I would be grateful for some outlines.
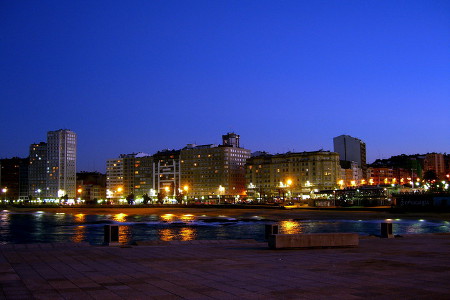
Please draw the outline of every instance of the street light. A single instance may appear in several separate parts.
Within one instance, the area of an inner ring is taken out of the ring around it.
[[[188,185],[184,185],[183,189],[185,194],[186,205],[187,203],[188,205],[188,195],[189,187]]]
[[[219,187],[218,203],[219,205],[220,203],[220,198],[221,194],[225,191],[225,189],[221,184]]]
[[[4,194],[4,199],[6,202],[6,194],[8,190],[6,186],[5,188],[2,189],[2,191]]]
[[[286,184],[287,189],[287,193],[290,200],[292,198],[291,195],[290,186],[292,185],[292,181],[291,179],[287,179]]]

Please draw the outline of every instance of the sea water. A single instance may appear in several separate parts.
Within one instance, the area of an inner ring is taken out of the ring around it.
[[[182,214],[178,215],[172,214],[127,215],[123,214],[79,214],[36,212],[30,213],[20,213],[4,210],[0,212],[0,244],[37,243],[86,242],[93,244],[103,244],[104,225],[119,225],[119,239],[121,243],[126,244],[138,241],[162,241],[181,240],[179,241],[222,239],[254,239],[260,241],[264,241],[265,224],[273,224],[274,221],[257,216],[242,218],[235,218],[224,216],[215,216]],[[363,235],[379,235],[382,222],[393,222],[393,231],[395,235],[450,232],[450,222],[441,220],[407,219],[359,220],[307,220],[287,219],[278,222],[281,233],[310,233],[351,232]]]

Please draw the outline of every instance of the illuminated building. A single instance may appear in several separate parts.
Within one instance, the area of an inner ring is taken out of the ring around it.
[[[130,154],[121,154],[118,158],[106,160],[106,180],[107,198],[116,201],[122,198],[126,198],[129,194],[134,194],[136,198],[149,193],[153,186],[153,157],[143,153],[134,153]]]
[[[398,182],[400,181],[396,179],[394,170],[393,168],[381,167],[370,167],[367,170],[368,185],[390,185]]]
[[[160,151],[153,155],[153,189],[158,193],[163,193],[167,196],[176,196],[179,191],[180,187],[181,176],[180,165],[180,150],[164,150]]]
[[[28,172],[29,158],[22,158],[14,157],[10,158],[0,159],[0,200],[4,200],[6,199],[11,200],[26,199],[28,195]]]
[[[366,181],[363,176],[362,170],[355,161],[340,161],[341,171],[340,179],[343,182],[339,182],[340,188],[351,187],[358,186],[366,184]]]
[[[126,197],[131,194],[134,194],[135,190],[134,191],[135,181],[135,174],[136,170],[135,165],[135,161],[137,154],[138,153],[134,153],[132,154],[124,154],[120,155],[122,162],[123,173],[122,174],[122,183],[121,188],[123,189],[122,192],[123,196]]]
[[[246,161],[250,156],[250,150],[246,149],[240,147],[240,136],[234,133],[229,133],[222,136],[222,145],[217,145],[213,144],[201,145],[190,144],[181,150],[180,156],[181,164],[181,183],[183,187],[187,187],[189,191],[189,197],[213,197],[211,198],[224,197],[222,198],[241,196],[245,194],[245,165]]]
[[[137,154],[135,160],[134,194],[139,197],[145,194],[149,196],[152,195],[153,183],[153,157],[145,154]]]
[[[49,131],[47,135],[47,158],[48,162],[47,171],[47,197],[52,198],[59,198],[66,195],[72,200],[76,197],[76,146],[77,148],[76,134],[72,131],[64,129],[61,129],[56,131]]]
[[[123,172],[123,158],[116,158],[114,159],[108,159],[106,163],[106,197],[110,200],[117,200],[123,197],[123,185],[124,184],[123,177],[124,177]]]
[[[81,172],[77,174],[77,198],[83,199],[87,203],[91,202],[95,200],[106,199],[106,175],[96,172]]]
[[[425,157],[424,164],[423,168],[424,172],[429,171],[434,171],[436,174],[438,179],[447,179],[445,175],[446,175],[446,169],[445,165],[444,154],[438,153],[427,153]]]
[[[47,194],[47,168],[48,164],[47,155],[47,143],[43,142],[38,144],[34,144],[30,145],[29,154],[29,164],[28,171],[29,185],[29,189],[28,194],[33,198],[46,198]]]
[[[282,198],[286,197],[299,199],[304,198],[308,198],[311,193],[321,190],[334,189],[338,187],[337,183],[340,175],[339,154],[334,152],[320,150],[311,152],[291,152],[273,155],[265,153],[249,158],[246,165],[246,175],[249,192],[249,196],[266,200],[270,200],[276,197]]]

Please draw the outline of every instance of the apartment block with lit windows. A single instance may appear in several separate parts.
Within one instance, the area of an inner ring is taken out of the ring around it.
[[[123,194],[124,179],[123,181],[124,176],[123,167],[123,158],[115,158],[113,159],[108,159],[106,163],[106,197],[110,200],[114,201],[119,199],[123,197],[124,193]]]
[[[0,159],[0,200],[13,200],[24,199],[28,198],[28,176],[29,158],[22,158],[14,157],[10,158]]]
[[[134,193],[138,198],[146,194],[149,196],[154,196],[155,192],[153,188],[153,164],[154,162],[153,157],[145,154],[138,154],[135,159],[135,166],[134,189]]]
[[[77,198],[85,200],[88,204],[93,202],[93,201],[102,199],[106,199],[106,175],[96,172],[81,172],[77,174]]]
[[[29,154],[29,165],[28,169],[29,185],[29,189],[28,194],[33,198],[46,198],[47,188],[47,143],[42,142],[38,144],[34,144],[30,145]]]
[[[137,197],[150,193],[150,191],[153,187],[153,168],[154,158],[144,153],[133,153],[131,154],[122,154],[117,158],[107,160],[106,165],[106,178],[107,198],[114,201],[121,199],[125,199],[128,195],[133,194]]]
[[[435,172],[438,179],[443,180],[441,179],[445,179],[449,180],[446,177],[446,173],[448,172],[446,169],[445,159],[445,155],[441,153],[429,153],[425,155],[423,171],[424,169],[425,173],[427,171],[433,171]]]
[[[47,158],[48,162],[47,177],[47,197],[52,198],[59,198],[66,195],[73,200],[76,196],[76,157],[77,137],[74,132],[66,129],[62,129],[55,131],[49,131],[47,135]]]
[[[181,150],[165,150],[159,151],[151,156],[144,156],[137,154],[120,155],[119,159],[111,159],[107,161],[107,188],[108,198],[115,200],[124,198],[132,192],[137,198],[145,194],[153,197],[160,193],[172,198],[181,194],[190,199],[203,197],[208,198],[244,196],[246,191],[245,176],[245,164],[250,155],[250,150],[240,147],[240,136],[234,133],[229,133],[222,136],[222,144],[218,145],[211,144],[198,146],[191,144]]]
[[[121,155],[120,158],[122,159],[123,177],[123,186],[122,184],[123,191],[123,195],[126,197],[131,194],[134,194],[135,190],[135,184],[136,166],[135,168],[136,153],[132,153],[134,154],[129,154]]]
[[[369,167],[367,171],[368,180],[368,184],[371,185],[386,185],[395,184],[397,180],[395,176],[395,173],[393,168],[389,168],[381,167],[377,168]]]
[[[240,136],[234,133],[229,133],[222,136],[222,145],[211,144],[205,145],[195,145],[191,144],[181,150],[180,156],[181,164],[181,186],[186,190],[189,197],[208,197],[215,198],[220,196],[224,198],[233,198],[237,196],[244,196],[246,191],[245,178],[245,165],[246,161],[250,156],[250,150],[240,147]]]
[[[342,161],[341,159],[340,163],[341,169],[341,174],[338,183],[340,188],[353,187],[359,186],[367,184],[367,182],[363,176],[363,174],[362,170],[355,161]]]
[[[320,150],[312,152],[291,152],[273,155],[265,153],[248,159],[246,163],[248,191],[250,197],[260,198],[265,200],[269,200],[278,197],[283,198],[286,196],[299,199],[304,198],[309,198],[311,194],[320,190],[334,189],[338,187],[337,183],[340,176],[339,154],[334,152]]]

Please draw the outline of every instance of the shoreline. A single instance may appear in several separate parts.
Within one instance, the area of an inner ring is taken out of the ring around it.
[[[32,213],[36,212],[77,214],[98,215],[124,214],[129,215],[152,215],[173,214],[178,215],[189,214],[197,216],[205,215],[215,217],[222,216],[242,218],[257,217],[273,220],[297,219],[312,220],[337,219],[361,219],[365,220],[376,219],[421,219],[450,220],[450,212],[392,212],[385,210],[343,209],[336,210],[330,209],[323,210],[303,208],[290,209],[270,208],[228,208],[206,207],[103,207],[8,207],[1,209],[15,213]]]

